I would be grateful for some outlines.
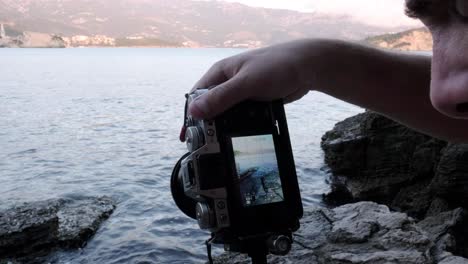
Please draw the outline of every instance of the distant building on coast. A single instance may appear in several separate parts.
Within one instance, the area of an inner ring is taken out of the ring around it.
[[[80,35],[74,35],[76,36],[68,37],[64,37],[63,39],[66,45],[66,46],[73,47],[99,46],[111,46],[109,47],[115,46],[116,42],[115,39],[104,35],[96,35],[92,36]]]

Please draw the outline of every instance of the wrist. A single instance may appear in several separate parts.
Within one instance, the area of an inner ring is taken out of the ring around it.
[[[327,58],[331,55],[328,51],[333,40],[315,39],[303,39],[291,43],[292,47],[292,56],[295,62],[295,71],[298,77],[298,79],[301,88],[308,90],[313,90],[320,91],[321,86],[322,70],[328,68],[329,62]],[[334,51],[335,55],[336,51]]]

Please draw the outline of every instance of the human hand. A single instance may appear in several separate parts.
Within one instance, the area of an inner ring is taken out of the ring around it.
[[[224,59],[214,64],[202,78],[197,83],[193,89],[214,87],[206,93],[195,100],[189,107],[189,111],[193,117],[202,119],[214,117],[235,105],[247,99],[266,101],[271,101],[277,99],[284,99],[286,103],[297,100],[307,94],[309,90],[307,78],[304,78],[301,51],[305,41],[296,41],[265,48],[254,50]]]

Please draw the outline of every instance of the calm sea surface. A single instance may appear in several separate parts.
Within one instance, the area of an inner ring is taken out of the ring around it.
[[[0,49],[0,207],[4,208],[23,202],[80,195],[97,196],[105,195],[113,197],[118,203],[116,211],[83,250],[57,252],[49,259],[53,263],[188,263],[205,261],[204,241],[210,234],[199,230],[198,225],[179,211],[172,200],[169,188],[170,174],[175,163],[186,150],[185,145],[177,141],[182,120],[184,95],[213,62],[243,50],[214,49]],[[305,98],[286,107],[292,143],[305,207],[321,203],[321,194],[328,190],[320,142],[321,136],[337,122],[363,110],[318,93],[311,93]]]

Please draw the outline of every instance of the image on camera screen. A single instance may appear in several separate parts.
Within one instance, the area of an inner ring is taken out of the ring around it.
[[[275,203],[284,201],[283,191],[275,151],[273,139],[272,135],[261,135],[259,136],[236,137],[232,139],[236,168],[239,179],[241,196],[244,207]]]

